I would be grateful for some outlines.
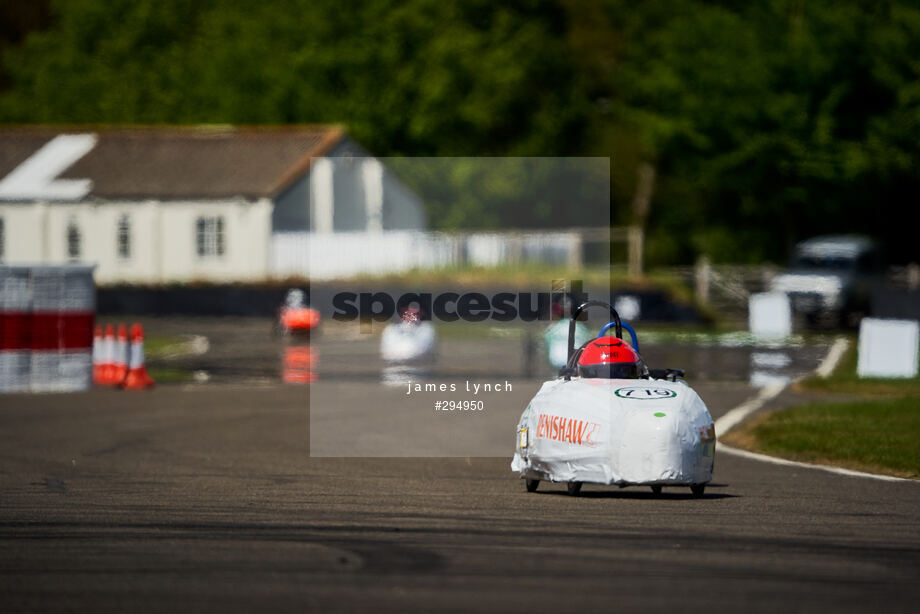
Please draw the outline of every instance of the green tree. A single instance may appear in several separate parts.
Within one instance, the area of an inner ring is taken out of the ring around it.
[[[641,169],[655,169],[648,226],[649,262],[687,262],[704,253],[719,261],[781,261],[794,241],[823,232],[867,232],[886,240],[894,260],[915,259],[910,225],[896,221],[916,202],[920,173],[920,7],[907,0],[723,0],[716,2],[697,0],[518,0],[513,2],[418,0],[382,2],[283,0],[255,3],[232,0],[57,0],[53,27],[34,32],[16,49],[3,48],[8,87],[0,96],[0,121],[56,123],[343,123],[357,140],[377,155],[590,155],[611,157],[610,218],[621,225],[644,217],[633,210]],[[470,164],[455,168],[443,195],[431,201],[432,219],[441,227],[567,223],[555,212],[566,199],[541,179],[516,187],[514,178],[535,177],[505,163],[483,168]],[[424,173],[415,178],[437,195],[440,189]],[[503,214],[485,202],[502,202]]]
[[[491,3],[481,0],[459,3],[425,0],[396,3],[381,2],[285,0],[261,3],[202,0],[71,0],[54,3],[56,22],[53,28],[33,33],[22,47],[7,55],[6,65],[15,86],[0,96],[0,120],[7,122],[102,123],[343,123],[359,141],[378,154],[555,154],[576,152],[580,144],[581,101],[560,35],[560,11],[550,2]]]
[[[906,2],[816,2],[782,1],[702,3],[650,1],[637,4],[612,0],[600,3],[602,17],[591,21],[594,30],[604,29],[618,42],[595,57],[606,61],[610,70],[589,72],[592,96],[609,101],[609,111],[593,119],[591,133],[620,134],[619,146],[627,155],[614,157],[614,166],[627,165],[613,174],[630,178],[632,169],[644,160],[655,165],[659,179],[650,221],[650,252],[659,261],[689,260],[703,252],[719,260],[741,261],[782,260],[792,242],[820,232],[864,231],[889,239],[894,258],[907,259],[910,242],[902,224],[890,229],[891,217],[878,214],[877,204],[892,212],[920,187],[917,92],[920,81],[918,8]],[[617,219],[628,218],[629,189],[613,190]]]

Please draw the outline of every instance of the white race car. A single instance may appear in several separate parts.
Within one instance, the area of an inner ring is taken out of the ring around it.
[[[437,346],[435,329],[431,322],[422,319],[421,310],[414,308],[407,308],[402,311],[399,322],[389,324],[384,330],[381,336],[380,350],[382,358],[386,361],[392,363],[422,362],[432,360],[436,353]]]
[[[569,494],[577,496],[584,482],[619,486],[646,485],[659,495],[663,486],[689,486],[694,495],[701,496],[712,475],[716,439],[713,421],[705,405],[695,391],[679,378],[684,372],[674,369],[649,371],[637,350],[638,342],[631,328],[621,322],[615,309],[605,302],[592,300],[580,305],[572,314],[569,337],[569,360],[557,379],[545,382],[525,410],[517,426],[515,451],[511,466],[525,480],[528,492],[536,491],[541,481],[566,482]],[[575,324],[579,315],[590,306],[605,306],[613,317],[596,338],[589,340],[576,350],[574,346]],[[621,338],[625,326],[632,336],[632,346]],[[613,327],[617,336],[604,335]]]

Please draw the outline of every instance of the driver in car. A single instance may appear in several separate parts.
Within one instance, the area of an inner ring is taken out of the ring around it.
[[[581,348],[577,357],[577,374],[584,378],[631,379],[648,378],[649,374],[648,369],[640,355],[625,341],[616,337],[608,336],[593,339]]]

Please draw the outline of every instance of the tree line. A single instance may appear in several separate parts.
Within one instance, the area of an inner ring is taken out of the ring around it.
[[[689,262],[704,253],[717,262],[783,261],[793,242],[820,232],[862,232],[883,240],[893,261],[917,259],[906,217],[917,205],[920,169],[920,6],[904,0],[718,0],[580,0],[442,1],[276,0],[258,3],[235,0],[64,0],[4,4],[0,33],[0,123],[109,124],[343,124],[357,141],[378,156],[609,156],[611,223],[645,223],[650,264]],[[452,188],[471,197],[433,202],[430,221],[440,228],[548,226],[596,219],[565,210],[572,196],[530,186],[516,194],[498,165],[487,171],[451,173]],[[475,195],[494,182],[506,191],[507,207],[485,207]]]

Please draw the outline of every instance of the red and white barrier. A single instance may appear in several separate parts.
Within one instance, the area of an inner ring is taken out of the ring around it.
[[[116,348],[115,329],[112,323],[106,324],[101,349],[101,355],[99,360],[101,364],[101,376],[99,382],[101,386],[110,386],[115,384],[115,362]]]
[[[93,385],[97,386],[102,385],[104,380],[103,357],[104,340],[103,335],[103,329],[101,325],[96,325],[94,331],[92,351],[93,373]]]
[[[30,389],[31,315],[31,297],[29,269],[25,268],[0,267],[0,392],[26,392]]]
[[[76,265],[56,266],[0,266],[0,392],[57,392],[87,390],[92,382],[93,371],[92,356],[95,309],[95,289],[92,266]]]

